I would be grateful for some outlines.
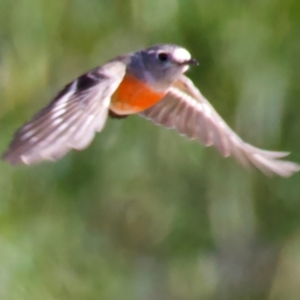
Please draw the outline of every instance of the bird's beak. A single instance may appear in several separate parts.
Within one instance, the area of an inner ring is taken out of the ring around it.
[[[193,58],[189,59],[190,60],[184,62],[184,64],[189,65],[199,65],[198,61],[196,59]]]

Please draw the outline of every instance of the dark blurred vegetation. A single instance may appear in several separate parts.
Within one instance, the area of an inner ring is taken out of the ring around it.
[[[206,149],[179,136],[174,132],[154,126],[149,122],[134,116],[124,120],[109,120],[107,126],[88,149],[82,152],[72,152],[57,163],[45,163],[32,167],[12,167],[1,161],[0,176],[0,299],[8,300],[93,299],[183,300],[204,299],[300,299],[300,174],[287,179],[266,177],[255,170],[251,172],[244,170],[231,159],[224,160],[212,149]],[[0,116],[1,120],[0,150],[5,149],[14,131],[48,101],[62,86],[81,73],[121,53],[145,47],[155,43],[177,43],[187,48],[201,64],[189,70],[189,75],[232,127],[246,140],[262,148],[292,151],[290,159],[300,162],[300,83],[300,0],[208,1],[204,0],[0,0]]]

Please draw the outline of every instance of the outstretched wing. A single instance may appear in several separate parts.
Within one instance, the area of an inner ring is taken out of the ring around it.
[[[140,114],[141,116],[151,120],[156,124],[175,129],[181,134],[193,139],[198,140],[206,146],[214,146],[220,152],[223,157],[227,157],[233,155],[242,165],[247,166],[251,164],[255,166],[268,175],[275,174],[285,177],[287,177],[300,170],[299,164],[279,159],[289,154],[285,152],[278,152],[262,150],[244,142],[236,133],[234,133],[200,92],[188,78],[183,75],[170,89],[166,96],[160,101]]]
[[[120,60],[114,60],[100,67],[98,67],[79,77],[70,83],[44,108],[16,132],[8,149],[3,155],[3,159],[13,164],[24,163],[29,165],[44,160],[57,160],[65,154],[71,149],[83,149],[89,145],[93,138],[96,131],[101,131],[106,121],[111,97],[123,78],[125,73],[125,63]]]

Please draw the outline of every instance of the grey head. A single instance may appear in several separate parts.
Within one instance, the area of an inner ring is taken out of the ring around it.
[[[170,86],[186,71],[190,65],[198,65],[197,61],[191,57],[190,53],[185,48],[171,44],[158,44],[160,45],[155,45],[143,50],[133,53],[130,61],[127,67],[127,73],[132,74],[137,78],[142,80],[157,90],[164,90]]]

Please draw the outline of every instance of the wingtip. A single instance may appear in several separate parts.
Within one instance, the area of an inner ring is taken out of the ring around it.
[[[1,157],[1,160],[10,164],[11,165],[17,165],[22,163],[22,161],[20,157],[18,156],[13,155],[10,151],[7,151],[3,153]]]
[[[300,171],[300,165],[296,163],[289,161],[288,161],[275,158],[266,157],[258,154],[254,156],[253,164],[265,174],[269,176],[277,175],[282,177],[287,178]]]

